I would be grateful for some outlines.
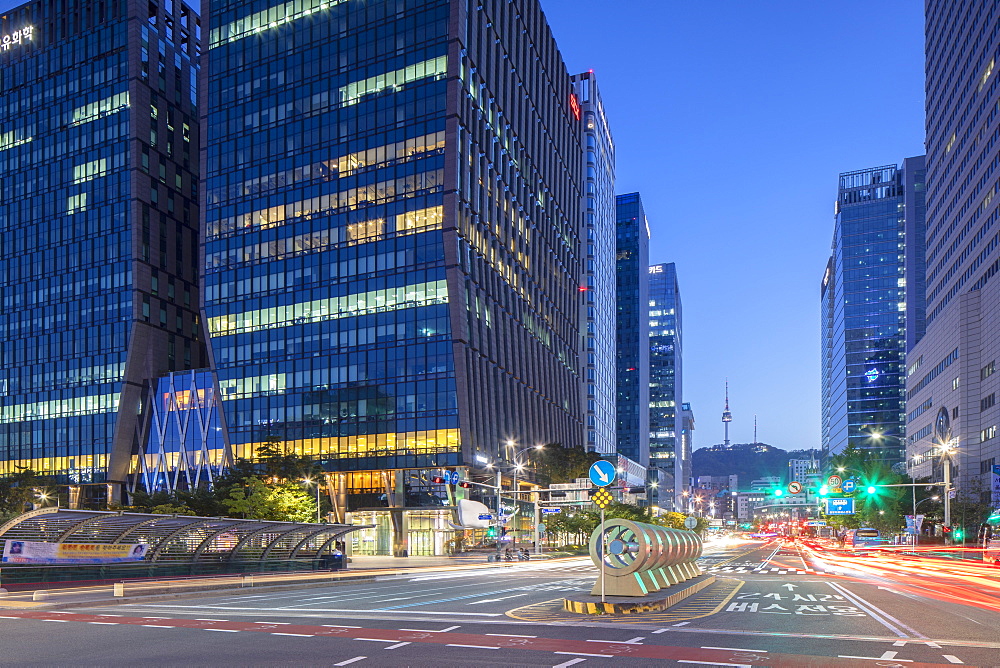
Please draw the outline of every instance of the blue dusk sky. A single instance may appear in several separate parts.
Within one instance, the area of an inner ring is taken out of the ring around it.
[[[676,262],[683,304],[683,400],[691,402],[696,419],[695,448],[721,442],[725,378],[730,385],[731,441],[752,442],[754,414],[758,415],[758,440],[789,450],[820,446],[820,283],[830,252],[838,177],[840,172],[901,162],[924,152],[923,3],[910,0],[840,0],[836,3],[787,0],[696,2],[677,0],[541,0],[570,71],[595,70],[616,143],[618,193],[641,192],[651,230],[650,263]]]
[[[747,442],[753,439],[753,416],[757,414],[759,440],[790,450],[820,446],[820,282],[830,250],[838,173],[900,162],[923,151],[923,3],[910,0],[775,0],[700,2],[677,0],[541,0],[570,71],[595,70],[616,140],[618,193],[641,192],[652,232],[650,263],[676,262],[683,300],[683,399],[691,402],[697,421],[695,447],[721,442],[724,381],[729,377],[733,441]],[[0,0],[0,12],[23,3]]]

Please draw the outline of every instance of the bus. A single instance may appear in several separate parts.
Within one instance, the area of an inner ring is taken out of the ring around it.
[[[850,544],[852,550],[859,550],[875,548],[889,543],[883,538],[879,530],[871,527],[862,527],[849,532],[845,542]]]
[[[1000,508],[993,511],[991,515],[981,529],[981,541],[983,552],[983,561],[989,564],[1000,566]]]

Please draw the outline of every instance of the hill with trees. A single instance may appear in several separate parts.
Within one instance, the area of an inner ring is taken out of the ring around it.
[[[813,456],[819,457],[819,451],[802,450],[788,451],[763,443],[730,444],[729,446],[718,444],[706,448],[698,449],[693,452],[693,474],[696,479],[700,476],[726,476],[735,474],[739,476],[740,486],[745,487],[750,481],[769,476],[778,476],[784,480],[787,476],[787,464],[790,459],[807,459]]]

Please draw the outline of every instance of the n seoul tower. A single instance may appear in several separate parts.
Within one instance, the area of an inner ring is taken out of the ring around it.
[[[726,380],[725,399],[725,407],[722,416],[722,422],[724,423],[725,431],[725,436],[724,445],[728,448],[730,444],[729,433],[729,423],[732,422],[732,415],[729,409],[728,398],[728,379]]]

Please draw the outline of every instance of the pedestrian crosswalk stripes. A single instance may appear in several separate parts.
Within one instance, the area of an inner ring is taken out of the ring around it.
[[[768,568],[734,567],[726,566],[728,567],[711,567],[705,568],[705,573],[748,573],[767,574],[784,575],[788,574],[795,575],[840,575],[843,573],[836,571],[805,569],[783,568],[772,567]]]

